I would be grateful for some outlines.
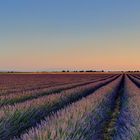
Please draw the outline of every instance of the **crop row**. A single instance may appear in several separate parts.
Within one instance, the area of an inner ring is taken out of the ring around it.
[[[79,87],[65,91],[61,92],[61,94],[54,94],[42,97],[40,97],[36,99],[29,100],[22,103],[18,103],[14,105],[7,105],[2,107],[0,111],[0,139],[3,140],[7,140],[16,135],[18,135],[21,133],[25,130],[33,126],[46,116],[47,116],[53,111],[55,111],[71,103],[89,95],[98,88],[107,84],[111,82],[116,79],[116,78],[120,80],[120,78],[118,78],[116,76],[105,80],[93,83],[85,86]],[[106,88],[109,89],[111,88]]]
[[[126,76],[125,80],[124,89],[124,94],[122,98],[122,105],[120,114],[117,122],[116,129],[116,133],[114,137],[114,140],[138,140],[140,137],[140,101],[140,89]]]
[[[106,76],[101,76],[97,78],[96,79],[96,75],[94,78],[89,78],[89,77],[84,79],[79,77],[76,78],[78,79],[70,78],[61,80],[62,77],[60,77],[59,83],[55,78],[54,81],[50,80],[51,79],[46,79],[46,82],[45,80],[41,82],[40,80],[40,82],[38,81],[39,82],[34,81],[34,82],[31,86],[30,83],[29,84],[28,79],[25,79],[25,81],[28,81],[24,84],[19,86],[21,87],[18,87],[18,85],[14,83],[16,82],[14,80],[14,78],[12,83],[11,81],[11,85],[14,85],[15,84],[15,86],[11,88],[10,87],[5,89],[3,89],[3,85],[0,85],[0,96],[2,95],[6,95],[11,94],[20,93],[24,91],[25,92],[31,91],[35,91],[40,89],[47,88],[55,86],[57,86],[61,85],[59,86],[63,85],[61,86],[68,84],[72,84],[76,83],[75,84],[79,82],[83,82],[95,80],[102,78],[108,78],[114,75],[110,75]]]
[[[91,83],[98,82],[96,81],[101,81],[106,79],[110,79],[108,78],[99,78],[101,79],[97,79],[90,81],[75,83],[73,83],[65,85],[56,86],[48,88],[45,88],[33,90],[18,92],[14,94],[11,94],[0,96],[0,107],[4,105],[11,105],[16,103],[25,101],[30,99],[37,98],[41,96],[43,96],[56,93],[61,92],[61,91],[70,89],[78,87],[87,85]],[[113,77],[111,76],[110,78],[114,78],[114,75]]]
[[[90,80],[102,77],[106,77],[110,75],[107,75],[89,75],[57,75],[44,75],[40,74],[42,75],[0,75],[0,92],[6,93],[9,92],[13,92],[27,89],[31,89],[42,86],[43,85],[50,85],[63,83],[68,83],[72,81],[73,82],[77,82],[81,81]]]
[[[132,76],[137,78],[140,79],[140,75],[136,74],[131,74]]]
[[[13,93],[22,91],[35,90],[40,88],[44,88],[58,85],[62,85],[70,83],[74,82],[72,83],[75,83],[80,81],[84,81],[89,80],[91,80],[87,78],[86,80],[85,79],[81,79],[80,77],[77,79],[73,79],[71,78],[63,80],[60,79],[59,81],[55,79],[53,79],[53,82],[51,79],[47,79],[47,78],[42,81],[41,80],[40,78],[37,82],[34,78],[31,83],[27,80],[29,80],[28,78],[26,79],[25,80],[26,83],[25,83],[18,85],[14,80],[13,78],[13,82],[11,82],[9,86],[4,85],[0,85],[0,95]]]
[[[128,76],[136,85],[140,87],[140,79],[132,75],[128,75]]]
[[[87,140],[98,139],[101,137],[102,133],[102,129],[104,126],[106,119],[108,119],[109,115],[110,112],[116,96],[118,92],[118,90],[122,77],[120,77],[113,81],[107,85],[97,90],[92,94],[84,98],[77,102],[72,104],[67,107],[48,117],[38,125],[26,133],[24,134],[19,138],[13,138],[16,140],[68,140]]]

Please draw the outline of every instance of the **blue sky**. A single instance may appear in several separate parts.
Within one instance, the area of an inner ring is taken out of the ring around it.
[[[140,67],[138,60],[140,58],[138,53],[139,49],[140,25],[140,1],[136,0],[119,0],[115,1],[111,0],[1,0],[0,3],[0,53],[0,58],[1,70],[44,70],[69,69],[109,69],[116,70],[139,69]]]

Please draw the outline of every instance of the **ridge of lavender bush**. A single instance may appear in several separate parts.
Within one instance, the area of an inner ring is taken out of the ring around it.
[[[87,80],[93,80],[104,77],[108,78],[113,75],[96,75],[92,76],[86,75],[86,77],[80,76],[69,76],[69,77],[61,75],[60,78],[52,75],[44,75],[40,74],[42,75],[24,75],[15,75],[17,76],[11,75],[0,75],[0,97],[1,95],[16,94],[14,93],[19,92],[19,94],[21,90],[21,93],[24,89],[24,91],[33,90],[39,89],[48,86],[46,87],[50,86],[51,87],[56,85],[67,84],[73,82],[71,83],[77,82],[81,82],[81,81],[85,82]]]
[[[90,140],[99,138],[101,135],[102,130],[100,129],[104,126],[104,121],[109,117],[108,114],[110,112],[112,104],[117,93],[121,80],[122,76],[114,81],[103,87],[102,87],[89,96],[77,102],[70,105],[64,109],[59,111],[46,119],[46,120],[41,122],[37,127],[33,128],[19,138],[14,138],[14,140],[66,140]]]
[[[129,75],[129,77],[134,83],[140,87],[140,79],[137,77]]]
[[[63,90],[67,90],[67,88],[75,88],[77,86],[84,86],[84,84],[87,85],[85,84],[90,84],[90,83],[102,80],[103,79],[96,79],[94,80],[85,82],[81,82],[74,84],[76,83],[72,83],[65,85],[61,85],[54,87],[40,89],[25,91],[23,90],[22,92],[13,94],[4,95],[0,96],[0,107],[4,105],[11,104],[13,104],[17,102],[22,102],[26,100],[34,98],[45,95],[53,94],[54,92],[58,93],[58,92]]]
[[[140,102],[139,104],[140,98],[140,90],[126,75],[125,79],[124,90],[124,94],[122,98],[122,106],[120,115],[116,124],[117,124],[116,129],[116,133],[113,139],[116,140],[136,140],[140,139]]]
[[[114,78],[109,78],[111,79],[108,79],[85,86],[86,87],[72,89],[66,92],[60,94],[50,95],[48,96],[35,99],[21,103],[10,106],[5,106],[1,108],[0,113],[3,116],[0,116],[0,139],[7,139],[13,135],[17,134],[24,129],[26,129],[29,127],[30,127],[40,120],[40,118],[44,117],[46,115],[60,106],[60,107],[65,105],[66,104],[71,102],[76,99],[83,97],[89,92],[96,89],[97,88],[114,80]]]

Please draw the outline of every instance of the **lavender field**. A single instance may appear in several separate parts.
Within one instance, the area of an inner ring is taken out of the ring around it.
[[[140,74],[122,74],[104,73],[102,74],[1,74],[0,77],[0,140],[140,140]]]

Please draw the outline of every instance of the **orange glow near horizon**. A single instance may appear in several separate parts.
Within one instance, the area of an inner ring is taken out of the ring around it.
[[[140,60],[139,51],[140,53],[140,48],[135,49],[135,50],[131,47],[129,46],[134,42],[128,44],[128,42],[118,42],[115,44],[113,44],[114,40],[110,41],[109,40],[101,41],[95,41],[97,40],[92,41],[90,40],[73,42],[71,40],[67,42],[60,42],[57,44],[58,48],[54,50],[56,43],[57,42],[50,44],[51,47],[48,50],[47,47],[39,48],[36,44],[32,44],[34,49],[29,49],[27,46],[27,49],[18,49],[18,53],[13,51],[13,53],[10,52],[8,58],[4,57],[0,61],[2,67],[6,70],[24,70],[28,71],[41,70],[51,70],[68,69],[93,69],[98,70],[102,69],[107,70],[136,70],[140,68],[140,64],[139,64],[138,60]],[[42,44],[42,46],[46,46],[49,44]],[[18,47],[18,44],[14,43],[15,47],[17,45]],[[28,46],[32,45],[30,43],[26,45]],[[63,48],[59,47],[63,45]],[[137,45],[136,43],[135,46]],[[69,47],[72,46],[74,47]]]

